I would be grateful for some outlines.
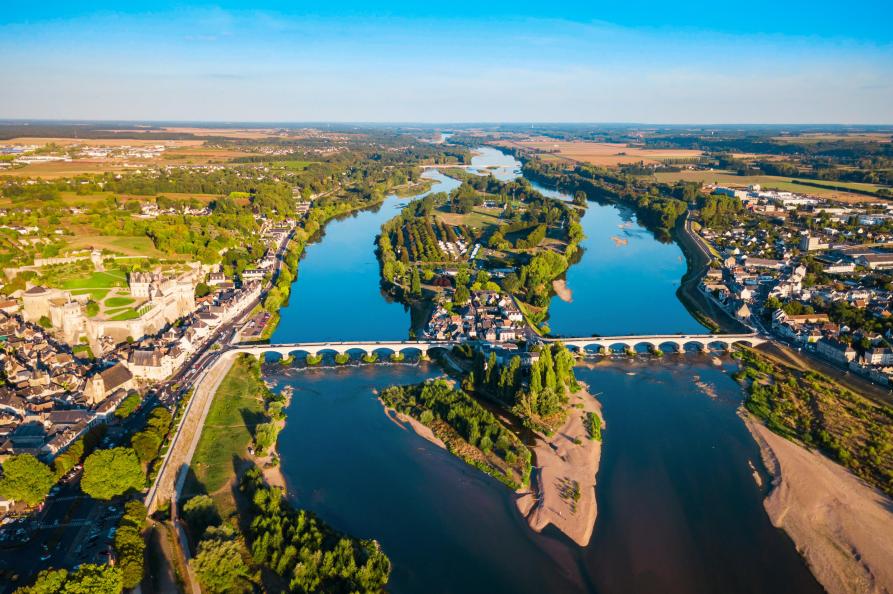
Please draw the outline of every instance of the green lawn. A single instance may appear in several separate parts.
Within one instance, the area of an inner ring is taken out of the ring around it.
[[[500,208],[486,208],[479,206],[474,208],[472,212],[464,214],[450,212],[445,208],[439,208],[434,211],[434,215],[448,224],[454,226],[465,225],[471,228],[483,229],[493,225],[500,225],[506,222],[499,218],[503,210]]]
[[[251,369],[252,361],[238,358],[222,382],[215,396],[204,425],[201,437],[192,461],[192,468],[198,485],[193,484],[190,492],[206,492],[213,495],[223,516],[235,508],[228,490],[223,489],[234,475],[233,459],[246,456],[246,450],[252,439],[252,429],[258,423],[265,422],[264,407],[259,397],[264,387],[257,373]]]
[[[104,300],[110,291],[109,289],[77,289],[71,291],[71,295],[80,295],[89,294],[92,300],[99,302]]]
[[[112,297],[105,300],[104,304],[106,308],[117,308],[130,305],[134,303],[135,299],[128,297]]]
[[[139,317],[139,313],[134,309],[128,307],[123,309],[120,313],[116,313],[109,318],[113,321],[123,321],[128,320],[135,319]],[[113,312],[117,312],[120,310],[114,310],[106,312],[111,315]]]
[[[115,287],[127,287],[127,282],[126,273],[120,269],[116,269],[102,272],[94,272],[86,277],[75,278],[64,281],[62,288],[67,289],[109,289]]]

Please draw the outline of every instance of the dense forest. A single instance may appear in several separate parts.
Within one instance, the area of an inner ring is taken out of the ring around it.
[[[307,511],[294,509],[284,497],[281,490],[265,485],[260,471],[255,468],[246,472],[241,481],[240,490],[250,502],[250,528],[247,535],[253,560],[286,580],[290,592],[302,593],[323,592],[332,594],[361,592],[366,593],[382,592],[387,584],[391,568],[390,562],[376,541],[353,539],[337,532]]]

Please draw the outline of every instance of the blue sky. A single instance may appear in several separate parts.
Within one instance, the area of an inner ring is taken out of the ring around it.
[[[320,3],[292,2],[194,4],[122,2],[11,3],[0,12],[0,118],[42,118],[251,121],[392,121],[411,122],[534,121],[691,123],[893,123],[893,31],[889,4],[872,1],[858,3],[858,10],[841,10],[841,3],[755,0],[740,4],[695,2],[614,2],[603,3],[445,2]]]

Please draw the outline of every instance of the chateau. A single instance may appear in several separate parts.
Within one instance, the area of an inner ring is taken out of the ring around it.
[[[201,268],[197,267],[177,276],[171,276],[160,273],[135,272],[130,274],[128,280],[130,294],[136,301],[133,307],[139,315],[131,319],[115,319],[101,314],[93,317],[87,317],[84,305],[90,299],[89,295],[73,295],[65,290],[36,286],[30,287],[22,293],[24,319],[29,322],[36,323],[49,321],[56,334],[65,342],[73,345],[85,338],[95,353],[100,354],[129,338],[136,339],[157,333],[178,319],[193,313],[196,307],[195,298],[195,287],[201,274]]]

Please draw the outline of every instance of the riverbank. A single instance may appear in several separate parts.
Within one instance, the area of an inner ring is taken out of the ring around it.
[[[742,411],[741,415],[748,429],[759,446],[764,463],[773,477],[772,487],[763,504],[773,524],[788,534],[820,583],[831,594],[893,592],[893,506],[893,501],[826,457],[775,434],[748,412]]]
[[[707,248],[692,229],[688,211],[684,216],[679,219],[671,234],[672,239],[680,248],[686,261],[686,271],[677,290],[677,297],[695,319],[715,333],[733,333],[750,332],[748,328],[711,300],[700,289],[700,283],[708,271],[712,256]]]
[[[386,416],[403,429],[407,429],[407,427],[416,433],[420,437],[445,450],[448,450],[446,444],[439,438],[434,433],[431,429],[419,421],[408,415],[403,414],[388,406],[378,398],[384,408]]]
[[[518,509],[533,530],[540,533],[550,523],[581,547],[587,546],[591,540],[597,516],[596,477],[600,463],[602,443],[600,439],[590,439],[584,420],[588,413],[597,414],[599,419],[603,419],[600,405],[584,386],[583,390],[570,397],[570,413],[566,422],[552,437],[538,436],[533,449],[535,460],[533,489],[520,495],[516,501]]]

